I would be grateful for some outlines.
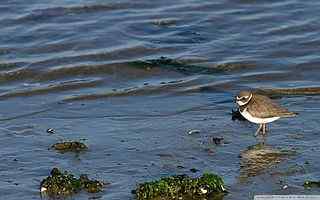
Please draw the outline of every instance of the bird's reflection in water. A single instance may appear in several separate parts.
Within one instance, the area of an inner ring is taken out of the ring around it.
[[[240,181],[244,181],[248,178],[251,177],[256,176],[262,173],[267,169],[268,169],[286,159],[290,156],[294,155],[295,153],[294,151],[290,150],[283,150],[274,148],[268,145],[267,145],[263,142],[264,143],[259,143],[255,145],[250,146],[245,150],[241,152],[240,157],[241,158],[240,165],[240,178],[239,176]]]

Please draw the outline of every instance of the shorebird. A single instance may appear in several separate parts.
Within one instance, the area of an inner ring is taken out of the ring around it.
[[[239,112],[240,110],[241,115],[249,121],[260,125],[255,133],[256,137],[261,131],[264,136],[266,133],[266,124],[274,121],[280,118],[285,117],[293,117],[297,115],[296,113],[288,111],[287,109],[282,107],[270,99],[269,97],[257,94],[250,91],[241,91],[235,98],[236,102],[239,107]]]

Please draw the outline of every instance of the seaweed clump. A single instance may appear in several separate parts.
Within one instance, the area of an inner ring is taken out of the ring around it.
[[[203,176],[196,178],[191,178],[186,175],[180,175],[165,177],[155,181],[143,183],[138,185],[136,190],[132,192],[136,194],[138,200],[165,199],[165,200],[184,199],[205,199],[210,196],[216,194],[222,194],[227,191],[224,187],[224,183],[221,177],[217,175],[210,173],[204,173]]]
[[[100,192],[102,191],[105,184],[103,182],[95,180],[91,180],[86,176],[88,175],[80,175],[80,178],[76,178],[73,174],[66,172],[68,171],[62,172],[57,168],[53,168],[49,176],[42,181],[40,185],[40,190],[42,194],[45,194],[51,197],[65,197],[76,193],[83,189],[90,193],[95,193]]]
[[[87,145],[84,144],[84,143],[77,141],[64,141],[66,142],[62,142],[54,144],[50,147],[62,153],[69,152],[78,152],[83,151],[88,149]]]

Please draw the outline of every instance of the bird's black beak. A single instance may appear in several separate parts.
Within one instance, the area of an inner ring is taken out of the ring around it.
[[[237,96],[235,96],[233,100],[234,103],[236,103]]]

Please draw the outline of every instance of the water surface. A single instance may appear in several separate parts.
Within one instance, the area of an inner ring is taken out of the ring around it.
[[[278,2],[274,1],[224,0],[210,1],[188,0],[151,2],[146,0],[132,1],[85,1],[65,0],[55,1],[33,0],[29,1],[3,0],[0,4],[0,145],[0,197],[9,200],[20,199],[40,199],[39,184],[54,166],[77,173],[87,173],[90,177],[104,180],[112,184],[102,193],[88,196],[104,199],[133,199],[131,192],[139,182],[149,181],[164,176],[176,174],[200,175],[203,171],[211,171],[223,176],[230,192],[224,199],[250,199],[255,194],[320,194],[318,189],[306,190],[301,186],[306,179],[320,179],[318,136],[319,132],[319,96],[296,96],[277,99],[278,102],[299,114],[296,118],[280,120],[272,124],[265,149],[254,149],[259,140],[253,136],[256,126],[247,122],[230,120],[233,106],[233,96],[241,89],[319,87],[320,41],[320,2],[315,0],[304,1],[288,0]],[[85,139],[91,150],[80,154],[60,154],[47,148],[61,139]],[[272,165],[259,162],[259,154],[269,152],[289,151],[293,154],[273,158],[266,156]],[[212,137],[224,137],[224,145],[217,145],[211,141]],[[75,196],[75,199],[89,199],[86,193]],[[188,135],[188,130],[201,130],[198,134]],[[55,134],[46,133],[47,128],[54,128]],[[200,169],[197,173],[189,172],[191,168]],[[169,58],[178,63],[167,62]]]

